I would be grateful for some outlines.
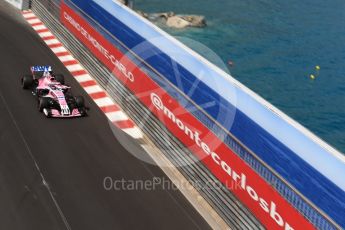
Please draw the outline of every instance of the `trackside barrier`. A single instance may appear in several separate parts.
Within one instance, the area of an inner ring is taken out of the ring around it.
[[[137,99],[151,111],[167,128],[180,141],[197,157],[201,159],[210,172],[226,185],[235,182],[240,183],[240,189],[232,191],[240,201],[244,203],[267,228],[274,229],[311,229],[315,227],[322,229],[335,229],[340,227],[322,211],[299,192],[254,153],[235,136],[231,134],[211,116],[202,109],[197,107],[196,103],[188,97],[170,81],[150,64],[143,60],[134,53],[127,54],[130,50],[128,45],[124,44],[125,40],[115,37],[94,19],[85,13],[90,7],[102,11],[101,3],[97,1],[67,1],[62,6],[60,14],[62,21],[66,28],[80,40],[105,66],[114,71],[115,76],[135,95],[140,95]],[[137,17],[121,6],[113,3],[119,12],[119,18],[124,15],[128,18]],[[59,1],[40,1],[54,7],[52,14],[56,16],[60,8]],[[128,36],[133,35],[125,25],[119,23],[112,25]],[[117,89],[111,85],[112,79],[106,79],[105,84],[110,92]],[[108,12],[103,12],[104,17],[111,18]],[[226,201],[218,203],[218,206],[226,205]],[[103,18],[97,15],[98,21]],[[190,111],[191,106],[197,108]],[[137,39],[131,37],[130,41]],[[120,21],[115,17],[114,21]],[[159,58],[165,59],[165,55]],[[33,3],[34,11],[36,6]]]

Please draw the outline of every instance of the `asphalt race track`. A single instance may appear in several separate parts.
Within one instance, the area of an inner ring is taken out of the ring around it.
[[[10,230],[15,229],[51,230],[60,229],[100,230],[115,229],[209,229],[209,226],[178,191],[158,189],[151,191],[117,191],[104,189],[103,184],[104,177],[111,177],[116,180],[148,180],[152,181],[154,177],[165,178],[164,174],[158,167],[147,164],[137,159],[127,152],[115,138],[104,115],[88,97],[59,61],[24,20],[18,11],[4,2],[0,1],[0,192],[0,229]],[[56,73],[63,73],[76,95],[83,95],[90,108],[89,117],[78,119],[46,119],[36,108],[37,102],[30,92],[22,90],[20,84],[20,77],[28,72],[31,65],[52,65]],[[145,154],[130,138],[123,136],[127,143]]]

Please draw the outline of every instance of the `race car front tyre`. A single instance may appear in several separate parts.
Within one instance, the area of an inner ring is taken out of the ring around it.
[[[51,110],[47,108],[43,108],[43,112],[46,117],[49,118],[51,117]]]
[[[60,74],[56,74],[55,76],[55,80],[59,82],[60,84],[64,85],[65,84],[65,80],[64,75]]]
[[[81,116],[83,117],[87,116],[87,113],[85,108],[80,108],[78,109]]]
[[[43,112],[44,109],[49,109],[49,104],[50,104],[49,102],[50,98],[41,97],[43,98],[39,98],[38,107],[39,111],[42,112]]]
[[[24,89],[28,89],[32,87],[34,82],[33,76],[31,75],[25,75],[22,79],[22,88]]]
[[[81,96],[76,96],[75,98],[76,106],[79,108],[84,108],[85,106],[84,98]]]

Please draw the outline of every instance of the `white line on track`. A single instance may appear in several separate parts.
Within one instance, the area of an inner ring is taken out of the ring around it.
[[[66,56],[60,56],[58,57],[61,62],[63,62],[75,60],[73,56],[69,55],[64,55]]]
[[[69,65],[65,67],[71,72],[80,71],[80,70],[84,70],[84,68],[79,64],[75,64],[73,65]]]
[[[46,26],[42,24],[42,25],[33,26],[33,29],[37,31],[38,30],[48,29],[47,28]]]
[[[135,127],[131,128],[123,129],[121,129],[125,132],[130,136],[136,139],[140,139],[143,138],[143,134],[139,128]]]
[[[44,38],[53,36],[54,35],[50,32],[43,32],[39,33],[39,36],[44,39]]]
[[[25,16],[23,17],[27,19],[28,18],[36,17],[36,15],[32,13],[26,13],[22,15]]]
[[[33,18],[35,19],[31,19],[27,20],[29,24],[41,23],[41,21],[37,18]]]
[[[60,42],[56,39],[51,39],[49,40],[45,40],[45,42],[47,45],[60,44]]]
[[[75,76],[75,78],[79,83],[93,80],[93,78],[91,78],[89,74],[85,74],[81,75]]]
[[[126,114],[121,111],[115,111],[117,112],[112,112],[106,113],[106,115],[111,122],[116,122],[126,120],[130,119],[129,118]]]
[[[60,47],[53,48],[51,49],[56,55],[56,53],[67,52],[67,50],[62,46]]]
[[[94,101],[99,107],[103,107],[107,106],[114,105],[114,104],[110,98],[106,97],[105,98],[95,99]]]
[[[97,93],[99,92],[103,92],[103,90],[100,86],[96,85],[91,86],[85,87],[84,86],[84,90],[89,94]]]

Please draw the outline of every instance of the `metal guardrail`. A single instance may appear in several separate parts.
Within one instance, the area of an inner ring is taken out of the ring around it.
[[[174,137],[166,130],[163,124],[151,115],[150,111],[137,100],[133,96],[116,78],[112,77],[111,73],[79,42],[59,23],[60,11],[60,0],[33,0],[32,6],[34,11],[69,49],[81,62],[84,66],[119,104],[132,115],[137,124],[141,124],[143,113],[149,118],[142,126],[145,132],[162,150],[172,162],[176,164],[195,162],[195,157]],[[193,115],[196,117],[218,136],[225,137],[224,142],[232,149],[263,178],[269,183],[292,205],[298,210],[312,223],[319,229],[340,229],[339,226],[282,178],[272,169],[263,162],[259,158],[219,125],[213,125],[216,123],[212,119],[201,111],[192,111]],[[200,163],[191,165],[194,167],[182,167],[178,169],[189,179],[198,183],[204,188],[200,191],[210,203],[227,222],[232,228],[247,229],[252,229],[263,228],[247,209],[236,199],[228,189],[223,186],[219,188],[212,188],[208,186],[209,182],[219,183],[215,177]],[[117,44],[122,51],[128,52],[127,48]],[[187,105],[191,103],[187,98],[184,103]],[[151,74],[156,74],[150,70],[147,70]],[[164,131],[164,135],[160,134]]]

